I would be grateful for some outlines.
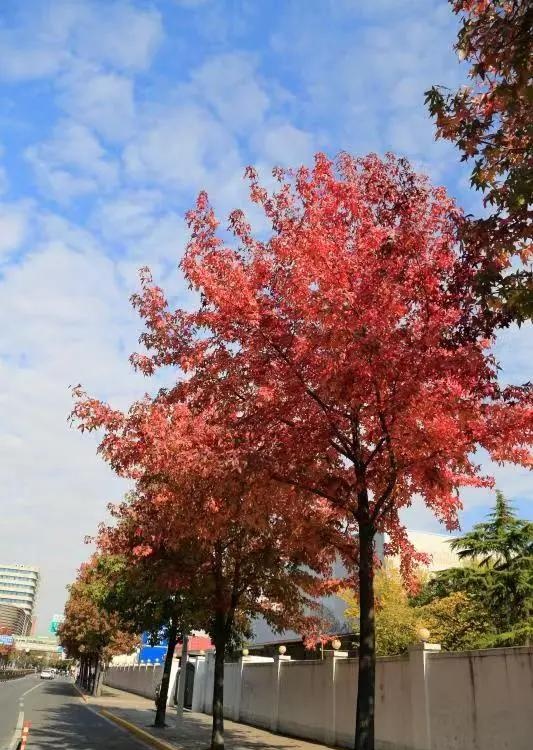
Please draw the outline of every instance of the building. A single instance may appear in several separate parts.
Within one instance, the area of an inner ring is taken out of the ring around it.
[[[464,564],[457,555],[451,548],[450,544],[456,537],[449,534],[415,531],[408,530],[408,538],[418,552],[422,552],[430,556],[430,562],[422,568],[427,572],[432,573],[449,568],[462,566]],[[391,557],[386,562],[386,566],[399,567],[399,561],[397,558]]]
[[[430,562],[422,569],[431,573],[451,567],[457,567],[463,564],[456,553],[451,549],[450,544],[455,537],[448,534],[425,532],[408,530],[408,538],[418,552],[422,552],[430,555]],[[344,615],[347,605],[340,597],[333,595],[319,599],[321,614],[329,625],[328,633],[337,635],[343,642],[343,648],[348,648],[344,643],[344,637],[349,639],[351,626],[346,620]],[[264,646],[269,648],[281,643],[292,648],[292,643],[301,643],[301,638],[296,632],[289,630],[279,634],[274,632],[262,617],[258,617],[253,623],[254,637],[250,645],[253,654],[260,647]],[[387,541],[386,535],[376,535],[376,552],[378,557],[383,563],[385,567],[399,567],[399,559],[394,557],[384,558],[384,545]],[[342,578],[347,573],[339,559],[334,566],[333,574],[334,578]],[[301,658],[299,647],[294,652],[295,658]]]
[[[23,608],[9,604],[0,604],[0,632],[9,635],[27,635],[31,628],[31,619]]]
[[[38,568],[33,566],[0,564],[0,605],[11,605],[19,608],[23,610],[29,618],[30,622],[34,612],[40,577]]]
[[[44,636],[22,636],[14,635],[14,646],[16,651],[23,652],[30,657],[38,657],[43,665],[63,657],[63,649],[60,645],[58,639],[54,637]]]

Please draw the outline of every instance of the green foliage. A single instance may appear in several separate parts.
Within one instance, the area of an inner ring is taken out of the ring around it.
[[[481,638],[487,635],[487,627],[490,627],[490,616],[488,612],[469,596],[463,592],[457,591],[441,598],[437,598],[428,604],[417,609],[421,620],[430,633],[431,641],[440,644],[444,650],[465,650],[478,647]]]
[[[135,630],[126,628],[116,614],[107,612],[102,606],[99,596],[104,584],[93,560],[80,569],[77,579],[68,587],[69,597],[65,606],[65,619],[58,629],[59,640],[70,658],[80,658],[84,656],[94,656],[107,662],[113,655],[133,651],[139,640]]]
[[[410,597],[405,589],[400,573],[396,570],[383,568],[377,572],[375,581],[376,601],[375,613],[377,654],[383,656],[403,653],[416,641],[418,628],[425,627],[430,631],[430,641],[440,643],[444,650],[460,650],[518,645],[530,642],[533,638],[533,523],[517,518],[516,514],[501,492],[497,490],[495,508],[484,522],[476,524],[471,531],[454,540],[451,545],[465,564],[461,567],[449,568],[422,580],[420,590]],[[345,614],[354,627],[358,629],[359,607],[357,597],[353,592],[345,592],[343,598],[348,605]]]
[[[481,566],[509,566],[515,558],[533,554],[533,523],[517,518],[513,508],[506,499],[501,491],[497,490],[495,509],[488,516],[489,520],[485,522],[476,524],[471,531],[456,539],[451,544],[452,549],[457,552],[460,559],[474,560]]]
[[[375,611],[376,625],[376,652],[378,656],[396,655],[406,652],[409,646],[417,641],[417,632],[420,625],[419,612],[409,605],[408,597],[398,570],[382,568],[376,572],[375,581],[376,605]],[[359,625],[359,605],[357,597],[353,592],[345,591],[342,596],[348,606],[344,614],[356,630]]]
[[[476,524],[472,530],[453,542],[452,546],[461,559],[470,563],[463,568],[453,568],[442,571],[428,581],[413,603],[424,606],[459,592],[464,593],[480,612],[486,612],[487,625],[485,634],[477,640],[480,646],[502,643],[523,644],[530,638],[533,624],[533,523],[519,519],[501,492],[497,492],[496,506],[486,522]]]

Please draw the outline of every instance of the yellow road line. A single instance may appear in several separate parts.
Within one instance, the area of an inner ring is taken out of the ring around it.
[[[176,745],[171,745],[147,732],[136,725],[122,718],[103,708],[99,708],[99,713],[110,720],[127,730],[132,734],[136,736],[144,742],[157,750],[177,750]]]
[[[79,696],[86,702],[84,703],[88,703],[88,700],[85,694],[79,689],[75,683],[71,683],[74,688],[79,694]]]

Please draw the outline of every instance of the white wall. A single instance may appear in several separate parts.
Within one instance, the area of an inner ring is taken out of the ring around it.
[[[335,728],[336,739],[337,743],[347,746],[353,745],[355,729],[355,715],[354,706],[356,705],[357,691],[357,659],[339,659],[336,665],[335,678],[335,703],[336,707]]]
[[[508,648],[454,653],[443,653],[432,655],[429,664],[429,696],[432,742],[432,750],[514,750],[530,750],[533,746],[533,648]]]
[[[326,677],[326,672],[329,662],[325,660],[313,661],[289,661],[282,663],[280,675],[278,727],[279,732],[306,738],[317,738],[322,739],[325,731],[325,712],[328,701],[328,693],[331,688]]]
[[[429,644],[412,649],[408,656],[377,659],[376,680],[376,750],[533,750],[533,648],[515,648],[443,654],[436,645]],[[255,726],[275,729],[280,733],[343,747],[353,747],[355,727],[357,660],[326,652],[326,659],[319,661],[292,661],[286,657],[263,664],[247,657],[238,664],[227,664],[225,671],[225,715]],[[196,699],[195,706],[203,705],[207,714],[211,711],[212,663],[212,659],[205,664],[206,681],[195,679],[195,695],[205,695],[205,702]]]
[[[239,697],[241,664],[238,662],[225,664],[224,673],[224,716],[231,719],[237,714]]]
[[[404,747],[412,747],[413,742],[410,683],[410,666],[408,657],[386,657],[377,660],[376,679],[376,716],[377,736],[382,743],[389,743],[393,746]]]
[[[451,653],[442,653],[437,646],[430,644],[412,649],[408,656],[377,659],[376,682],[376,750],[533,750],[533,648],[527,647]],[[326,659],[318,661],[291,661],[289,657],[273,659],[247,656],[236,663],[225,664],[225,716],[235,720],[332,745],[352,748],[355,728],[357,660],[326,651]],[[161,666],[109,667],[104,679],[105,684],[152,698],[162,671]],[[214,658],[197,659],[193,698],[193,709],[211,713]]]
[[[156,687],[162,677],[162,666],[158,665],[137,665],[124,667],[116,666],[112,666],[108,668],[104,676],[104,684],[119,689],[134,693],[154,700]]]
[[[243,668],[240,713],[240,719],[244,722],[259,727],[270,728],[274,701],[274,693],[272,687],[274,664],[273,660],[269,663],[244,663]]]

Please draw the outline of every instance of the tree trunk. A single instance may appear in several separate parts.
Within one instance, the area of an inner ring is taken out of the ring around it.
[[[87,685],[87,656],[83,656],[81,660],[80,667],[80,672],[78,677],[78,681],[80,686],[85,689]]]
[[[215,628],[214,637],[216,650],[215,655],[213,692],[212,719],[212,727],[211,750],[224,750],[224,730],[223,707],[224,679],[224,668],[225,652],[227,636],[225,624],[225,619],[222,613],[217,613],[215,620]]]
[[[177,639],[177,632],[178,628],[176,619],[172,619],[170,623],[168,634],[168,645],[163,670],[162,678],[157,703],[157,707],[154,726],[159,727],[164,727],[165,725],[167,700],[170,683],[170,678],[172,665]]]
[[[95,681],[97,665],[97,658],[91,655],[89,666],[89,692],[94,696],[95,686]]]
[[[359,522],[359,580],[360,626],[359,665],[356,722],[355,750],[374,750],[375,671],[376,660],[375,651],[374,587],[373,552],[374,530],[371,524]]]
[[[102,688],[103,674],[103,664],[101,656],[96,656],[95,674],[93,691],[93,695],[97,697],[101,695]]]

